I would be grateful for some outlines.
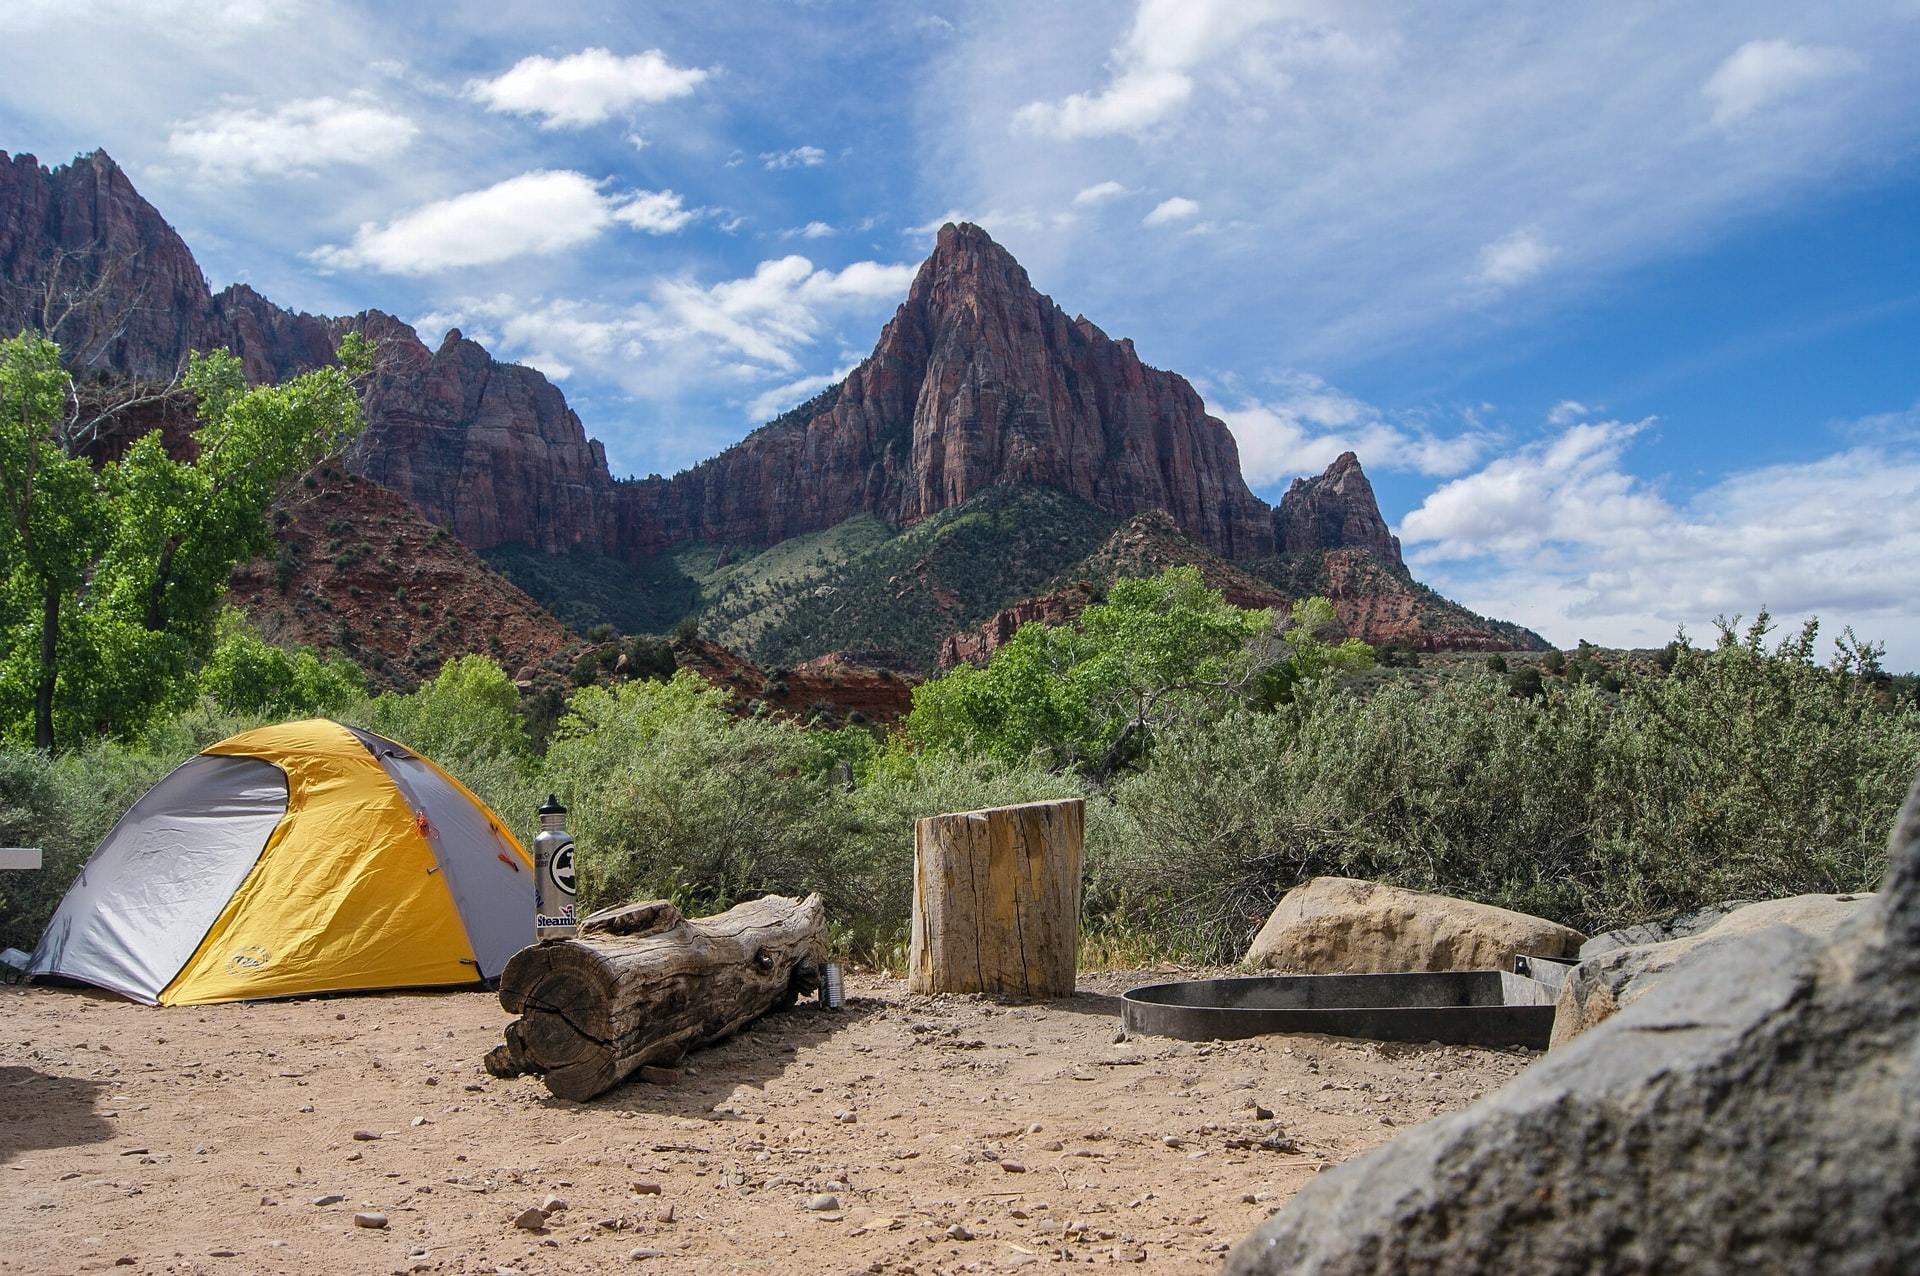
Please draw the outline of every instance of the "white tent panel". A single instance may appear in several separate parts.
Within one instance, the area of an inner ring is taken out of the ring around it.
[[[107,988],[151,1004],[186,964],[252,869],[288,806],[288,784],[279,768],[255,758],[199,755],[178,767],[129,809],[94,853],[56,911],[33,954],[29,973],[64,976]]]

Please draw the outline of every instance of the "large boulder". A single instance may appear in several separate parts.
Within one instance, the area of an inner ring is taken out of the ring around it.
[[[1578,955],[1582,961],[1617,949],[1655,944],[1688,937],[1705,931],[1729,915],[1756,902],[1752,900],[1732,900],[1699,907],[1656,920],[1632,925],[1592,936],[1581,945]]]
[[[1254,968],[1292,974],[1383,973],[1479,969],[1510,970],[1516,953],[1555,957],[1575,955],[1584,936],[1557,923],[1494,906],[1354,879],[1330,876],[1313,878],[1292,890],[1278,904],[1249,949],[1245,961]]]
[[[1920,784],[1895,823],[1892,864],[1879,896],[1861,906],[1835,936],[1822,942],[1788,926],[1771,926],[1701,953],[1684,979],[1671,979],[1480,1102],[1321,1175],[1232,1252],[1225,1270],[1234,1276],[1355,1273],[1485,1273],[1820,1272],[1842,1276],[1920,1271],[1920,1005]]]
[[[1828,895],[1812,894],[1753,903],[1722,914],[1703,929],[1669,941],[1605,950],[1594,956],[1582,947],[1583,961],[1568,974],[1559,993],[1550,1045],[1557,1048],[1649,992],[1671,973],[1684,969],[1695,955],[1774,925],[1786,925],[1816,940],[1830,937],[1872,895]]]

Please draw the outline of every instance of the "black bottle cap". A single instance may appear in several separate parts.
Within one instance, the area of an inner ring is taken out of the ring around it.
[[[538,808],[538,814],[543,815],[559,814],[563,815],[567,813],[567,809],[558,802],[556,795],[550,794],[546,802]]]

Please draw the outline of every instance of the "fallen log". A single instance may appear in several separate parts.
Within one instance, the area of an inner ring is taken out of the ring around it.
[[[582,1101],[603,1092],[645,1065],[674,1064],[691,1048],[723,1039],[759,1016],[815,988],[828,951],[824,903],[817,893],[802,901],[771,895],[709,917],[686,920],[670,902],[650,901],[588,916],[576,937],[540,942],[513,955],[499,978],[499,999],[507,1011],[522,1016],[505,1026],[505,1043],[488,1053],[484,1066],[496,1077],[538,1073],[554,1096]]]

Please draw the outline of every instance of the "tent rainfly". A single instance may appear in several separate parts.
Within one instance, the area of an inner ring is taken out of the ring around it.
[[[216,744],[175,769],[132,806],[98,847],[61,903],[33,954],[28,973],[73,978],[151,1004],[194,1004],[340,991],[465,984],[498,977],[508,957],[532,940],[533,863],[500,818],[436,764],[385,738],[326,720],[309,720],[249,731]]]

